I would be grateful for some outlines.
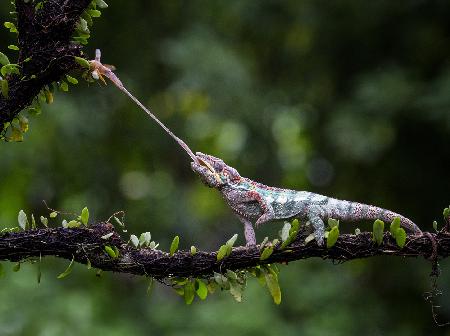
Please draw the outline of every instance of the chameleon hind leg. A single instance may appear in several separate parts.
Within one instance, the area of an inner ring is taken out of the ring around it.
[[[307,217],[309,221],[312,225],[314,229],[314,235],[318,245],[322,247],[324,239],[325,231],[325,225],[320,215],[321,212],[319,207],[311,207],[307,213]]]

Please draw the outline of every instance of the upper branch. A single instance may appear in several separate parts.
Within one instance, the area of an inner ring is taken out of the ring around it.
[[[29,258],[50,255],[85,263],[89,260],[93,267],[104,270],[137,275],[146,275],[161,279],[169,276],[196,277],[208,276],[215,271],[220,272],[226,269],[236,270],[255,266],[259,264],[282,263],[314,257],[344,261],[381,255],[412,257],[422,256],[429,258],[433,253],[433,243],[435,243],[436,257],[440,259],[448,257],[450,253],[450,236],[447,232],[427,233],[420,237],[409,237],[404,247],[400,249],[389,233],[385,233],[383,243],[380,247],[372,241],[371,233],[362,233],[358,235],[345,234],[340,236],[336,244],[331,248],[320,247],[313,241],[305,245],[303,238],[299,238],[284,250],[275,249],[272,255],[264,261],[260,261],[260,251],[259,246],[234,248],[230,256],[220,261],[216,257],[217,253],[200,251],[193,255],[186,251],[178,251],[172,256],[165,252],[159,250],[145,249],[136,249],[126,244],[116,232],[111,224],[99,224],[88,228],[72,229],[56,228],[29,230],[17,233],[5,233],[0,238],[0,260],[20,261]],[[104,252],[104,245],[116,246],[120,253],[118,258],[112,258]],[[110,232],[114,233],[106,240],[101,237]]]
[[[17,27],[19,32],[18,43],[20,50],[17,62],[20,69],[20,75],[9,75],[7,79],[9,83],[9,98],[0,95],[0,131],[2,130],[4,123],[12,121],[22,109],[30,105],[33,99],[45,86],[61,79],[65,75],[79,66],[74,60],[74,56],[81,56],[81,46],[70,41],[77,22],[82,13],[88,6],[92,0],[47,0],[43,9],[36,9],[32,1],[16,0],[16,9],[18,17]]]

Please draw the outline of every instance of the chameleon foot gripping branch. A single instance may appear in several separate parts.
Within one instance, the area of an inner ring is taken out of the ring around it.
[[[194,155],[191,149],[179,138],[174,134],[148,109],[126,89],[120,80],[111,69],[100,62],[100,52],[97,48],[95,60],[90,61],[91,69],[93,78],[100,79],[105,82],[102,76],[107,77],[123,92],[128,96],[156,122],[185,150],[192,159],[191,166],[192,170],[197,173],[204,184],[219,191],[227,203],[243,224],[247,245],[255,245],[256,241],[253,223],[257,227],[264,223],[282,220],[298,219],[304,222],[309,221],[313,228],[316,241],[319,245],[323,245],[325,230],[324,221],[330,218],[345,221],[373,220],[378,219],[389,222],[398,217],[402,226],[409,231],[416,235],[422,235],[422,232],[418,226],[406,217],[386,209],[360,203],[336,199],[309,192],[270,187],[241,176],[236,169],[225,164],[221,159],[198,152]]]

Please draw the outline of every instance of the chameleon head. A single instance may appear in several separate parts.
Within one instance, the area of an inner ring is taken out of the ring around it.
[[[233,168],[227,165],[220,159],[213,156],[197,152],[196,155],[198,162],[192,162],[191,165],[193,171],[197,173],[200,177],[203,183],[212,188],[218,188],[228,184],[233,184],[238,183],[241,177],[237,171]]]

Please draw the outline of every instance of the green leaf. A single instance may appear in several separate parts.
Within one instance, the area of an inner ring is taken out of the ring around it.
[[[68,227],[68,223],[67,220],[63,219],[65,220],[62,220],[62,224],[61,222],[63,228],[67,228]]]
[[[149,232],[142,232],[139,239],[139,245],[142,246],[149,246],[151,239],[151,233]]]
[[[48,104],[52,104],[54,100],[53,93],[48,90],[44,90],[45,98],[46,103]]]
[[[91,16],[86,12],[88,11],[84,11],[81,16],[82,16],[82,18],[86,20],[88,25],[88,26],[92,26],[93,25],[93,21]]]
[[[191,254],[191,255],[195,255],[197,252],[197,248],[195,246],[191,246],[190,250]]]
[[[397,231],[400,227],[400,225],[401,221],[399,217],[395,217],[391,223],[390,226],[390,232],[391,234],[395,239]]]
[[[214,293],[217,287],[217,286],[216,282],[212,282],[212,281],[207,284],[207,288],[209,293],[212,294]]]
[[[334,219],[332,218],[328,218],[328,225],[330,229],[333,229],[335,227],[339,227],[339,220]]]
[[[7,80],[5,79],[3,80],[1,80],[1,89],[2,95],[6,98],[10,97],[9,96],[9,84]]]
[[[193,282],[188,281],[184,287],[184,299],[186,304],[189,305],[193,302],[195,295],[195,290]]]
[[[399,247],[402,248],[404,247],[406,240],[406,233],[404,229],[402,228],[398,228],[396,233],[395,236],[396,242]]]
[[[81,222],[74,220],[72,220],[67,223],[67,228],[77,228],[81,226]]]
[[[436,231],[438,231],[438,225],[437,221],[433,221],[433,229]]]
[[[290,230],[291,228],[291,224],[287,222],[285,222],[283,227],[280,233],[280,235],[282,242],[286,241],[288,239]]]
[[[20,130],[24,133],[26,133],[28,131],[29,127],[29,122],[28,118],[27,118],[22,115],[20,115],[19,118],[19,124]]]
[[[373,240],[379,245],[381,245],[383,238],[384,222],[378,219],[374,221],[373,226]]]
[[[60,87],[62,91],[67,92],[69,89],[67,82],[63,81],[61,81],[60,85],[59,83],[59,87]]]
[[[133,234],[130,236],[130,240],[134,247],[138,247],[139,245],[139,240],[137,236]]]
[[[176,251],[178,250],[179,240],[179,236],[175,236],[173,239],[173,240],[170,247],[170,256],[173,256]]]
[[[112,258],[117,258],[116,252],[115,252],[113,248],[107,245],[103,247],[105,248],[104,249],[107,254]]]
[[[1,65],[5,65],[10,64],[10,62],[8,58],[4,53],[0,52],[0,63]]]
[[[17,65],[18,64],[6,64],[8,65],[3,65],[0,70],[0,72],[4,77],[10,74],[15,74],[19,75],[20,73],[19,69]]]
[[[228,246],[233,247],[233,246],[237,239],[238,235],[239,234],[235,234],[226,242],[226,246],[227,244]]]
[[[241,285],[234,281],[231,281],[230,284],[230,293],[237,302],[241,302],[242,300],[242,295],[243,289]]]
[[[202,280],[198,279],[196,279],[196,292],[198,296],[201,300],[205,300],[208,294],[208,290],[206,285]]]
[[[101,16],[101,12],[98,10],[88,10],[88,14],[92,17],[96,18]]]
[[[228,289],[229,287],[229,283],[227,277],[219,273],[215,272],[214,273],[214,280],[220,287],[224,289]]]
[[[68,82],[74,85],[78,84],[78,80],[75,78],[68,75],[66,75],[66,78]]]
[[[80,57],[76,57],[76,55],[74,58],[77,63],[83,67],[87,69],[90,69],[90,65],[89,61],[88,61],[85,59]]]
[[[237,274],[234,271],[227,269],[226,273],[227,273],[226,275],[228,279],[233,280],[237,280],[238,278]]]
[[[80,18],[80,20],[77,25],[78,30],[79,30],[86,34],[90,34],[89,27],[88,29],[88,24],[86,20],[82,18]]]
[[[227,255],[228,247],[227,245],[222,245],[219,249],[217,255],[217,261],[220,261]]]
[[[82,210],[80,218],[82,223],[85,225],[89,224],[88,223],[89,217],[89,211],[87,207],[84,207]]]
[[[52,211],[54,212],[51,212],[49,216],[50,218],[54,218],[57,217],[58,213],[56,211]]]
[[[359,235],[361,232],[359,228],[356,228],[355,231],[355,235]]]
[[[113,246],[113,249],[115,253],[115,257],[118,258],[120,254],[120,252],[117,246]]]
[[[15,45],[8,45],[8,49],[18,51],[19,49],[20,48]]]
[[[334,246],[337,241],[339,234],[339,230],[338,225],[334,225],[330,231],[329,232],[327,239],[327,248],[330,248]]]
[[[31,229],[36,229],[36,222],[34,216],[34,214],[31,214]]]
[[[60,279],[64,278],[69,275],[72,271],[74,264],[74,256],[73,256],[71,261],[70,263],[64,272],[58,275],[57,278]]]
[[[19,227],[23,229],[24,230],[26,230],[27,225],[28,221],[26,213],[22,210],[20,210],[18,216],[18,221]]]
[[[92,267],[90,259],[89,260],[86,256],[87,261],[86,264],[88,270],[90,270]]]
[[[262,253],[261,252],[260,259],[261,261],[266,259],[270,257],[273,252],[273,246],[269,246],[265,248],[264,249]]]
[[[11,137],[10,135],[10,140],[15,142],[19,142],[23,141],[23,135],[22,131],[18,128],[13,126],[12,128]]]
[[[18,33],[18,31],[14,23],[10,22],[4,22],[4,26],[12,33]]]
[[[274,303],[278,305],[279,304],[281,303],[281,290],[279,286],[278,280],[278,276],[271,270],[269,271],[265,271],[265,281],[268,289],[273,299]]]
[[[291,224],[291,229],[290,233],[294,232],[292,231],[297,231],[298,233],[300,224],[298,219],[294,219]]]
[[[13,269],[12,267],[13,272],[18,272],[20,270],[21,264],[22,263],[18,262],[13,266]]]
[[[450,216],[450,208],[445,208],[443,211],[443,216],[446,218]]]
[[[107,8],[108,8],[108,6],[106,2],[102,0],[96,0],[96,3],[98,7],[102,9]]]
[[[173,288],[174,290],[178,295],[183,296],[184,296],[184,288],[174,287]]]
[[[109,233],[102,236],[101,235],[101,239],[107,240],[108,239],[115,233],[113,232],[111,232]]]

